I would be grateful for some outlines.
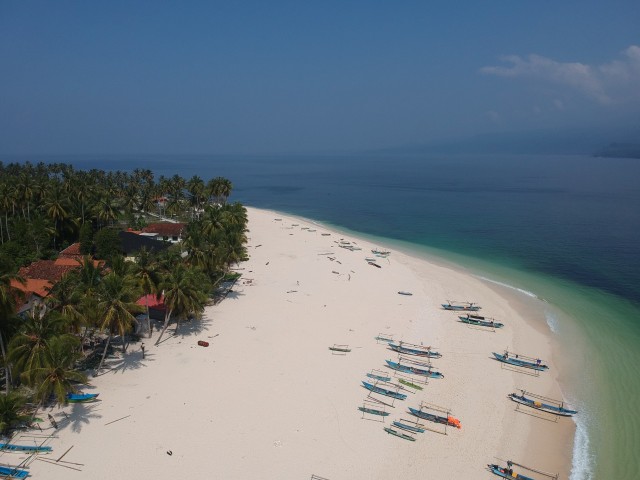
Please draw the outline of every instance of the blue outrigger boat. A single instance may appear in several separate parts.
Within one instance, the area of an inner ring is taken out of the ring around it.
[[[367,373],[366,376],[373,379],[382,381],[389,382],[391,381],[391,377],[379,375],[371,373]]]
[[[392,435],[396,436],[405,440],[412,441],[417,440],[413,437],[409,435],[404,434],[393,429],[385,426],[384,430],[388,433]]]
[[[536,400],[532,398],[528,398],[523,391],[522,394],[513,393],[508,395],[513,401],[526,406],[549,413],[557,415],[570,417],[578,413],[577,411],[565,408],[562,403],[555,405],[544,403],[540,400]]]
[[[503,323],[497,322],[493,319],[486,317],[478,315],[470,314],[465,315],[467,316],[459,316],[460,321],[467,324],[486,327],[495,328],[501,328],[505,325]]]
[[[471,302],[457,302],[447,301],[447,304],[442,304],[442,306],[445,310],[462,311],[477,311],[481,309],[481,307]]]
[[[53,447],[48,446],[26,445],[17,445],[6,443],[0,443],[0,451],[21,452],[33,453],[36,452],[51,452]]]
[[[526,476],[513,472],[513,470],[509,468],[505,468],[495,464],[489,464],[488,467],[490,471],[494,474],[503,478],[506,478],[520,480],[535,480],[531,477]]]
[[[391,413],[380,410],[370,408],[366,407],[358,407],[358,410],[363,411],[361,412],[366,413],[374,415],[382,416],[384,417],[389,415]]]
[[[385,389],[364,381],[362,381],[363,386],[367,389],[375,393],[387,396],[401,400],[405,400],[407,397],[407,395],[392,391],[392,390]]]
[[[0,466],[0,478],[16,479],[20,479],[25,478],[29,476],[29,472],[27,470],[23,470],[16,467],[4,466]]]
[[[389,360],[385,360],[385,361],[389,367],[397,371],[412,374],[425,376],[430,378],[441,379],[445,377],[442,373],[428,369],[427,370],[410,366],[400,364]]]
[[[532,361],[526,360],[519,358],[516,354],[516,357],[511,357],[507,351],[505,354],[501,354],[494,352],[492,352],[494,356],[498,361],[520,367],[526,368],[530,368],[534,370],[540,371],[544,371],[548,370],[549,366],[542,364],[540,360]]]
[[[424,433],[425,429],[416,426],[410,425],[397,421],[393,421],[393,426],[404,430],[413,432],[418,433]]]
[[[68,402],[73,403],[78,403],[91,401],[97,399],[99,394],[87,393],[68,393],[66,397]]]
[[[433,351],[428,348],[424,349],[413,348],[407,347],[401,344],[389,342],[389,348],[399,353],[410,355],[418,356],[422,356],[432,358],[439,358],[442,356],[439,352]]]
[[[409,413],[419,418],[431,421],[432,422],[455,427],[459,429],[461,428],[461,424],[459,420],[451,416],[443,416],[437,415],[413,408],[409,407]]]

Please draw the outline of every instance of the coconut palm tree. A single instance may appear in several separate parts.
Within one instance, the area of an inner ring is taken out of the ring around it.
[[[58,226],[58,222],[65,220],[68,216],[68,198],[61,186],[56,183],[48,190],[45,196],[44,208],[45,208],[47,216],[54,221],[54,249],[56,249],[56,240],[59,235]]]
[[[29,416],[22,413],[24,409],[27,399],[24,395],[16,391],[14,391],[9,393],[0,395],[0,434],[6,434],[8,431],[29,420]]]
[[[174,316],[177,320],[176,329],[176,334],[180,324],[180,320],[184,320],[190,315],[199,315],[203,311],[208,299],[209,282],[206,276],[199,269],[187,267],[179,262],[168,272],[160,285],[160,289],[164,291],[164,301],[166,308],[165,318],[163,328],[155,344],[158,345],[168,327],[170,319]]]
[[[78,347],[79,341],[76,337],[52,337],[43,356],[43,365],[34,370],[33,376],[37,385],[37,398],[42,404],[53,394],[59,404],[67,404],[67,394],[76,390],[75,383],[87,384],[87,377],[82,373],[74,369],[75,362],[79,359]]]
[[[124,335],[131,327],[135,321],[133,314],[142,311],[142,308],[134,302],[138,299],[141,291],[135,279],[131,275],[122,276],[112,272],[103,278],[100,286],[98,308],[101,313],[101,329],[108,332],[108,336],[104,351],[98,369],[100,370],[104,362],[112,336],[117,333],[123,337],[123,351],[127,350],[124,341]]]
[[[152,255],[146,248],[142,248],[138,253],[136,261],[131,267],[131,274],[136,278],[141,289],[144,295],[159,294],[158,288],[161,280],[159,268]],[[147,301],[146,308],[147,327],[149,334],[149,338],[151,335],[149,308]]]

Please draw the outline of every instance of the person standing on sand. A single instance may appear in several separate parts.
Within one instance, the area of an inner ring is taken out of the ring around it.
[[[145,356],[145,344],[143,343],[141,345],[142,357],[144,360]]]

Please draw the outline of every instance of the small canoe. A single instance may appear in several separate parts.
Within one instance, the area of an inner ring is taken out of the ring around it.
[[[378,268],[381,268],[381,266],[374,262],[369,261],[368,264],[374,266]]]
[[[358,407],[358,410],[362,411],[362,412],[374,415],[383,416],[387,416],[391,413],[380,410],[364,407]]]
[[[385,426],[384,430],[388,433],[392,435],[396,436],[405,440],[411,441],[415,441],[416,439],[412,436],[404,434],[393,429]]]
[[[503,323],[497,322],[490,318],[478,315],[468,314],[465,316],[458,316],[461,322],[473,325],[494,328],[501,328],[505,325]]]
[[[517,393],[509,394],[509,398],[515,402],[535,409],[561,416],[572,416],[578,413],[576,410],[567,409],[562,406],[558,406],[544,403],[527,397],[524,395],[518,395]]]
[[[392,424],[396,427],[404,430],[409,431],[416,433],[424,433],[425,429],[416,426],[404,424],[404,423],[398,421],[394,421]]]
[[[406,373],[407,373],[429,377],[429,378],[440,379],[444,378],[444,375],[442,373],[428,369],[423,369],[405,365],[400,364],[389,360],[385,360],[389,368]]]
[[[328,350],[345,353],[351,352],[351,349],[347,347],[335,346],[331,347],[327,347],[330,349]]]
[[[520,367],[526,368],[530,368],[534,370],[540,371],[544,371],[548,370],[548,366],[537,361],[533,362],[521,359],[516,357],[512,357],[505,354],[501,354],[494,352],[492,352],[494,356],[498,361]]]
[[[368,382],[362,381],[364,387],[372,392],[391,397],[396,399],[403,400],[407,399],[407,395],[383,388],[379,387]]]
[[[99,394],[83,393],[76,394],[74,393],[69,393],[66,397],[68,402],[73,403],[78,403],[91,401],[97,399]]]
[[[404,379],[398,379],[399,383],[400,383],[411,388],[418,390],[423,390],[423,387],[419,385],[413,383]]]
[[[511,472],[506,468],[501,467],[495,464],[489,464],[488,467],[491,472],[499,477],[518,480],[535,480],[531,477],[525,476],[512,471]]]
[[[367,373],[366,376],[370,378],[386,382],[390,382],[391,381],[391,377],[378,375],[370,373]]]
[[[414,295],[410,292],[406,291],[398,291],[397,293],[401,295],[410,296]]]

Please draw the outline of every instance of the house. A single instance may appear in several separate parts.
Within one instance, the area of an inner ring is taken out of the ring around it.
[[[120,231],[118,234],[121,244],[121,249],[127,260],[133,260],[138,252],[144,248],[148,251],[156,253],[166,249],[170,246],[168,243],[158,241],[152,237],[141,235],[133,231]]]
[[[137,306],[138,305],[144,306],[149,308],[149,318],[156,320],[164,320],[165,315],[166,311],[166,307],[164,303],[164,297],[162,294],[158,300],[157,296],[154,294],[150,294],[140,297],[136,302]]]
[[[157,240],[162,240],[174,243],[182,242],[182,237],[183,231],[186,225],[185,223],[178,223],[161,222],[157,223],[153,223],[143,228],[141,235],[153,238]]]

